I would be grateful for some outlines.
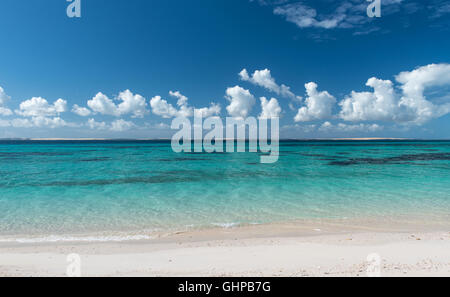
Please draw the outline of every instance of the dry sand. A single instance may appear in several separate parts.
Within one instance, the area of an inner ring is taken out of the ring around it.
[[[450,276],[450,232],[444,228],[439,231],[420,230],[409,226],[401,226],[400,231],[383,227],[345,227],[334,224],[279,224],[281,225],[252,226],[230,229],[220,229],[184,232],[161,236],[153,240],[95,243],[44,243],[40,244],[0,243],[0,276],[65,276],[68,267],[67,256],[74,253],[81,255],[81,276],[330,276],[367,276],[368,263],[366,258],[371,254],[379,254],[381,262],[380,266],[381,276]]]

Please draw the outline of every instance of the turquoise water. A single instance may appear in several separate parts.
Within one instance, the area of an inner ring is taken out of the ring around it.
[[[174,154],[169,142],[159,141],[24,142],[4,141],[0,143],[0,236],[74,234],[105,232],[129,232],[171,230],[190,227],[230,226],[234,224],[255,224],[292,221],[304,219],[334,219],[367,217],[388,218],[410,215],[423,215],[427,220],[450,219],[450,142],[371,141],[363,142],[341,141],[314,141],[282,142],[280,146],[280,160],[274,164],[260,164],[260,155],[255,153],[211,154]]]

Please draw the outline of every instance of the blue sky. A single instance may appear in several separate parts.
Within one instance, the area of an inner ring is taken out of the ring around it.
[[[102,137],[110,138],[125,137],[148,138],[170,137],[171,118],[182,113],[190,115],[197,109],[208,115],[235,116],[246,114],[253,116],[281,116],[281,136],[287,138],[344,137],[395,137],[450,138],[450,117],[450,40],[450,6],[448,1],[382,0],[382,18],[367,18],[366,7],[371,3],[361,0],[327,1],[172,0],[158,1],[130,0],[81,0],[82,18],[67,18],[66,8],[69,3],[64,0],[31,1],[1,0],[0,8],[0,137]],[[263,107],[261,97],[267,98]]]

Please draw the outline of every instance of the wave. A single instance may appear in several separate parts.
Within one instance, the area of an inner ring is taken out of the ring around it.
[[[150,240],[156,238],[155,236],[141,235],[136,235],[114,236],[89,236],[85,237],[63,236],[51,235],[51,236],[31,238],[0,238],[0,243],[20,243],[24,244],[41,243],[46,243],[69,242],[116,242],[135,241]]]
[[[222,228],[226,229],[230,229],[234,228],[239,227],[243,224],[240,223],[214,223],[210,224],[213,225],[213,226]]]

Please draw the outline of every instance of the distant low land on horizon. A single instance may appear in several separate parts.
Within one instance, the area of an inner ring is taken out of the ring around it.
[[[0,138],[0,141],[58,141],[116,141],[169,141],[172,139],[164,138],[106,138]],[[380,137],[372,138],[360,137],[362,138],[287,138],[279,139],[279,141],[327,141],[351,140],[356,141],[385,140],[410,141],[450,141],[450,139],[431,139],[409,138],[392,138],[388,137],[384,138]],[[226,141],[228,139],[221,139],[222,141]]]

